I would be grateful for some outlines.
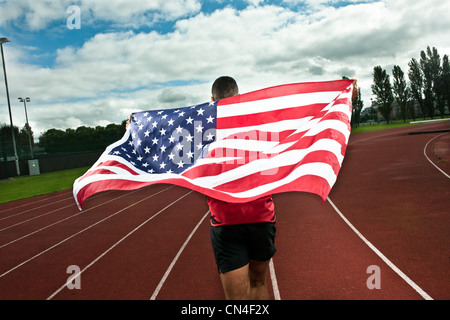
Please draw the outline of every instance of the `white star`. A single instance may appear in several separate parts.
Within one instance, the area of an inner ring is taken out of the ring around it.
[[[192,142],[193,140],[193,136],[190,135],[190,133],[187,137],[186,135],[187,142]]]
[[[199,143],[197,146],[197,150],[201,150],[203,147],[202,143]]]
[[[145,147],[144,150],[146,154],[149,153],[150,153],[150,149],[147,145],[146,149]]]
[[[197,109],[198,115],[203,115],[204,111],[203,109],[199,109],[198,111]]]
[[[160,132],[163,137],[166,133],[166,131],[163,127],[160,131]]]
[[[151,158],[153,158],[153,162],[154,160],[155,162],[158,161],[158,155],[155,155]]]
[[[181,133],[183,129],[181,126],[179,126],[176,128],[176,132],[178,133]]]
[[[161,152],[165,152],[165,151],[167,147],[165,146],[161,146]]]
[[[197,128],[196,126],[197,132],[202,132],[203,128],[200,123]]]
[[[186,120],[188,124],[192,124],[192,121],[195,120],[190,117],[186,119]]]
[[[178,168],[182,168],[184,165],[184,163],[181,159],[177,165],[178,165]]]
[[[175,156],[173,153],[173,152],[168,156],[169,160],[173,160]]]
[[[164,169],[166,165],[163,161],[160,165],[160,169]]]
[[[158,143],[158,139],[156,137],[152,140],[153,144],[153,145]]]
[[[206,119],[207,121],[207,123],[213,123],[214,118],[212,116],[208,116],[210,117]]]
[[[144,132],[145,137],[149,137],[150,132],[147,130],[148,131]]]
[[[194,154],[190,151],[186,153],[187,157],[189,158],[193,158]]]
[[[173,125],[174,121],[175,120],[171,119],[168,121],[168,124],[169,126]]]
[[[210,132],[207,136],[207,140],[210,141],[212,141],[214,137],[214,134],[213,136]]]

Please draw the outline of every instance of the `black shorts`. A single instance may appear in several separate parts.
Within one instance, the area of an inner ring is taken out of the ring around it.
[[[256,223],[252,224],[230,225],[210,227],[211,241],[216,262],[219,272],[223,273],[237,269],[242,267],[249,263],[249,260],[264,261],[270,260],[276,252],[275,244],[275,234],[276,232],[275,223]]]

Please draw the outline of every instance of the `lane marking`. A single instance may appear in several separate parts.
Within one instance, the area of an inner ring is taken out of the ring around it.
[[[81,230],[48,248],[35,255],[12,268],[2,274],[0,274],[0,278],[4,277],[6,275],[22,266],[38,257],[55,248],[65,242],[71,239],[89,229],[126,210],[127,209],[132,207],[143,201],[156,195],[170,188],[171,187],[168,188],[163,190],[149,196],[141,200],[122,209],[107,217]]]
[[[0,249],[32,235],[65,221],[76,217],[79,215],[84,214],[89,211],[101,206],[117,200],[123,197],[128,196],[133,193],[137,192],[138,190],[132,192],[124,194],[120,196],[102,203],[95,206],[74,214],[62,219],[55,222],[51,224],[36,230],[11,241],[2,245],[0,245]],[[76,208],[76,204],[72,204],[71,206],[75,206]]]
[[[205,214],[200,220],[189,235],[181,247],[164,274],[152,295],[150,299],[151,300],[155,300],[165,282],[174,266],[180,256],[191,239],[196,231],[203,221],[208,215],[211,212],[208,210]]]
[[[16,206],[14,206],[10,208],[0,210],[0,214],[1,213],[12,210],[22,207],[32,205],[36,203],[52,199],[58,197],[67,195],[66,194],[66,192],[71,192],[66,190],[65,190],[63,191],[59,191],[60,193],[56,195],[46,198],[37,200]],[[16,202],[22,201],[27,199],[18,199],[11,202]],[[72,196],[70,198],[73,198],[73,194]],[[46,196],[44,195],[39,195],[42,196]],[[68,199],[70,199],[69,198],[65,198]],[[10,202],[6,202],[9,203],[11,203]]]
[[[427,148],[430,142],[431,142],[435,139],[446,134],[447,133],[443,133],[433,138],[429,141],[428,142],[425,146],[423,151],[426,158],[430,163],[442,173],[448,178],[450,179],[450,175],[449,175],[446,173],[440,168],[427,156],[426,151]]]
[[[279,290],[274,266],[273,259],[271,259],[269,263],[269,268],[270,276],[272,284],[274,296],[275,301],[276,300],[281,300],[280,294]]]
[[[113,249],[140,228],[148,222],[157,216],[162,212],[185,197],[193,192],[192,190],[174,201],[159,211],[135,228],[105,251],[95,259],[79,272],[70,277],[69,277],[68,281],[64,284],[57,290],[51,295],[46,300],[51,300],[54,296],[67,287],[68,282],[69,283],[69,279],[73,279],[79,276],[93,265],[99,260]],[[157,193],[143,199],[117,212],[116,214],[140,203],[162,192],[161,191]],[[168,188],[163,191],[170,189]]]
[[[338,214],[346,223],[359,237],[367,246],[371,249],[395,272],[405,281],[418,293],[426,300],[433,300],[429,295],[408,277],[385,256],[371,243],[351,224],[334,204],[328,196],[327,200]]]

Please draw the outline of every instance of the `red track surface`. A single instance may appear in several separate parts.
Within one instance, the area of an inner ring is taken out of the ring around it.
[[[319,196],[303,193],[278,194],[274,196],[278,216],[276,246],[278,251],[273,260],[274,271],[268,279],[271,297],[284,300],[333,299],[422,299],[430,297],[439,300],[450,299],[449,237],[450,179],[427,160],[426,155],[449,176],[450,133],[404,134],[418,129],[403,128],[352,135],[341,172],[327,202],[322,205]],[[209,240],[208,208],[204,196],[179,187],[158,185],[131,192],[106,192],[88,199],[83,212],[79,212],[69,190],[0,205],[0,299],[152,299],[168,300],[183,299],[224,299]],[[368,266],[379,266],[381,290],[367,288]],[[66,269],[73,264],[81,269],[79,281],[81,289],[69,289],[65,283],[71,274]],[[422,130],[448,129],[447,123],[422,126]],[[332,206],[331,202],[365,239],[369,245],[349,226]]]

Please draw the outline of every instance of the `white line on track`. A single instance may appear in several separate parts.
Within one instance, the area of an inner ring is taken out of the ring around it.
[[[5,210],[0,210],[0,214],[1,213],[11,210],[26,206],[27,206],[35,204],[39,202],[45,201],[62,196],[66,195],[66,193],[64,192],[60,192],[62,193],[46,198],[37,200],[32,202],[28,202],[24,204],[10,208],[4,209]],[[24,200],[22,199],[18,200],[15,201],[17,201]],[[70,199],[68,198],[67,198],[63,200]],[[69,197],[72,198],[73,198],[73,196]]]
[[[275,271],[273,260],[272,258],[269,263],[269,268],[270,276],[272,284],[274,296],[275,301],[276,300],[281,300],[276,276]]]
[[[190,191],[177,199],[159,211],[135,228],[105,251],[95,259],[79,272],[75,274],[71,277],[69,277],[68,281],[64,284],[57,290],[51,295],[46,300],[51,300],[54,296],[64,289],[72,280],[78,277],[89,268],[109,252],[122,242],[132,234],[139,229],[148,222],[157,216],[162,212],[185,197],[194,191]],[[142,202],[162,192],[161,191],[157,193],[143,199],[115,213],[116,214]],[[168,188],[162,191],[170,189]]]
[[[150,299],[151,300],[155,300],[159,292],[164,284],[172,269],[175,264],[183,251],[194,234],[203,221],[208,215],[211,212],[208,210],[205,214],[200,220],[189,235],[181,247],[164,274],[152,295]]]
[[[427,160],[436,168],[448,178],[450,179],[450,176],[441,169],[427,156],[426,151],[427,148],[430,142],[431,142],[435,139],[442,136],[443,135],[447,134],[445,133],[443,133],[433,138],[425,145],[424,150],[423,152]]]
[[[171,187],[165,189],[151,195],[141,200],[122,209],[87,227],[75,233],[61,241],[46,249],[19,264],[0,275],[0,279],[1,278],[6,275],[22,266],[40,256],[69,240],[89,229],[97,225],[118,214],[140,203],[141,202],[159,194],[171,188]]]
[[[385,256],[371,243],[351,224],[345,217],[331,200],[328,196],[327,200],[338,214],[346,223],[359,237],[364,243],[382,259],[385,263],[405,281],[418,293],[426,300],[433,300],[429,295],[408,277]]]
[[[0,246],[0,249],[18,241],[28,237],[39,232],[56,225],[67,220],[74,218],[96,208],[111,202],[119,199],[123,197],[128,196],[133,193],[138,192],[138,190],[136,190],[130,193],[126,193],[122,195],[108,201],[102,203],[95,206],[62,219],[51,224],[41,228],[23,236],[4,244]],[[76,206],[75,202],[70,206]]]

